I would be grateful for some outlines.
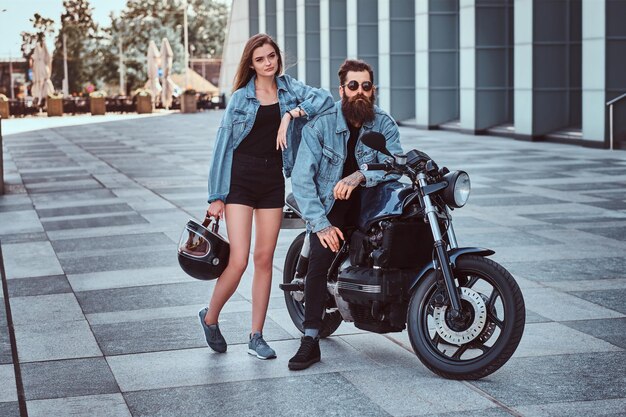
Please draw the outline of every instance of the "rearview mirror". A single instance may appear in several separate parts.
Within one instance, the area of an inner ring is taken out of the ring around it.
[[[380,132],[366,132],[361,138],[361,141],[367,146],[388,156],[392,156],[390,152],[386,149],[386,141],[385,137]]]

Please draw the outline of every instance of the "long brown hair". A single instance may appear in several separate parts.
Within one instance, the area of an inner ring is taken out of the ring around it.
[[[244,48],[233,83],[233,92],[245,86],[256,72],[251,68],[253,53],[255,49],[264,45],[267,44],[271,45],[275,51],[278,58],[278,67],[276,73],[278,75],[282,74],[283,66],[280,50],[278,46],[271,36],[264,33],[260,33],[251,37],[247,42]]]

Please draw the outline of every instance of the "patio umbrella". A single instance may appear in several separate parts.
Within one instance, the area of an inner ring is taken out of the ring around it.
[[[152,99],[153,103],[156,103],[157,97],[161,91],[161,86],[159,80],[158,74],[158,70],[160,62],[160,54],[154,41],[150,41],[147,54],[147,66],[148,80],[146,84],[146,88],[150,91],[152,95]]]
[[[173,93],[177,86],[174,82],[171,77],[173,62],[173,51],[167,38],[163,38],[160,52],[161,56],[162,74],[162,91],[161,102],[164,108],[168,108],[171,106]]]
[[[50,79],[51,73],[51,69],[52,57],[47,48],[46,43],[42,41],[37,43],[32,56],[32,71],[33,75],[32,94],[37,101],[38,105],[42,103],[44,99],[54,92],[54,88]]]

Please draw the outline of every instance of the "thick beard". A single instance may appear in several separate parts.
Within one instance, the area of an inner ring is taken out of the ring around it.
[[[345,118],[348,123],[354,126],[360,126],[365,123],[373,121],[375,117],[374,107],[375,99],[375,95],[372,91],[372,95],[369,98],[362,94],[358,94],[349,99],[344,93],[342,100],[342,111]]]

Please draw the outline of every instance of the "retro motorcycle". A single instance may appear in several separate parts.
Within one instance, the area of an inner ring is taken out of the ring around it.
[[[327,300],[319,337],[327,337],[337,329],[342,321],[351,322],[358,328],[378,333],[401,332],[406,328],[413,350],[422,363],[433,372],[445,378],[464,380],[478,379],[493,373],[506,363],[515,351],[521,339],[525,324],[525,305],[519,286],[507,270],[487,257],[494,254],[493,250],[475,247],[458,247],[450,211],[464,206],[470,194],[470,180],[467,173],[440,168],[426,153],[416,150],[400,155],[391,155],[385,146],[385,137],[379,133],[371,132],[360,138],[365,145],[388,156],[384,163],[364,164],[361,168],[367,170],[383,170],[387,173],[408,177],[410,184],[389,181],[361,190],[361,211],[357,227],[344,233],[346,239],[329,269],[327,277]],[[307,232],[302,232],[291,244],[285,260],[283,282],[280,286],[284,291],[287,309],[296,327],[303,332],[305,296],[304,292],[310,247]],[[302,218],[294,197],[291,193],[287,198],[285,217],[294,221]]]

